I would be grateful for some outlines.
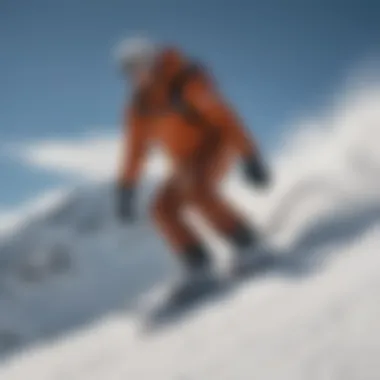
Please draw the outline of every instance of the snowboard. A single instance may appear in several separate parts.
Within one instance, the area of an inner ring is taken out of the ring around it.
[[[276,269],[280,269],[286,265],[284,258],[279,257],[273,254],[267,253],[253,257],[249,257],[232,264],[227,273],[210,275],[208,279],[202,284],[190,288],[183,293],[177,294],[175,290],[169,285],[162,288],[147,301],[149,305],[143,313],[141,322],[145,331],[152,331],[164,326],[171,325],[176,322],[180,322],[184,317],[188,317],[203,307],[225,299],[244,282],[250,279],[254,279]]]

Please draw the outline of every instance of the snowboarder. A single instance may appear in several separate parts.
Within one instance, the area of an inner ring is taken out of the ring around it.
[[[173,162],[173,174],[161,187],[152,205],[151,213],[159,230],[172,248],[186,272],[192,280],[210,269],[211,263],[210,256],[205,247],[183,218],[182,211],[186,205],[193,205],[211,225],[235,246],[237,255],[243,255],[252,250],[255,244],[255,234],[244,220],[221,196],[218,191],[218,185],[235,157],[240,157],[245,176],[248,181],[262,187],[268,187],[270,178],[255,142],[248,134],[238,117],[225,100],[207,70],[187,57],[184,53],[174,47],[161,47],[144,38],[132,38],[124,41],[118,46],[117,56],[121,71],[132,82],[133,92],[131,101],[126,105],[124,122],[125,130],[124,152],[118,184],[118,213],[122,220],[132,222],[136,216],[134,208],[137,184],[149,142],[159,142]]]

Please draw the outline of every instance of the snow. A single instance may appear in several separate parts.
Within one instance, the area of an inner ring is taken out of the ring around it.
[[[380,287],[380,203],[379,186],[380,89],[375,85],[342,97],[327,115],[302,122],[273,159],[276,183],[270,194],[247,188],[234,172],[222,190],[264,234],[267,246],[276,254],[291,258],[293,265],[285,270],[273,271],[255,281],[249,281],[221,299],[213,301],[175,323],[150,334],[142,333],[133,303],[157,287],[175,271],[175,264],[162,241],[158,237],[144,210],[152,188],[150,183],[142,198],[139,224],[132,226],[120,226],[113,213],[113,191],[108,182],[90,188],[82,187],[59,198],[56,205],[38,211],[2,241],[0,280],[0,379],[12,380],[29,378],[48,379],[150,379],[161,380],[219,379],[312,379],[376,380],[380,378],[380,306],[378,294]],[[231,249],[190,211],[189,218],[208,239],[220,261],[229,257]]]

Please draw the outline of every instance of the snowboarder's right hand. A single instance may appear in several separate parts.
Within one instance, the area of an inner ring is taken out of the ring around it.
[[[129,222],[133,222],[135,219],[134,203],[135,197],[135,190],[132,186],[122,185],[118,184],[117,189],[117,213],[121,221]]]

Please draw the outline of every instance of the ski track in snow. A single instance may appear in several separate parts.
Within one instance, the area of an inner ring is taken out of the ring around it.
[[[1,252],[0,295],[0,379],[11,380],[30,378],[47,379],[131,379],[180,380],[205,379],[232,380],[239,379],[378,380],[380,376],[380,306],[378,292],[380,288],[380,154],[380,89],[374,85],[343,98],[327,116],[300,123],[298,132],[291,136],[274,160],[276,183],[271,194],[261,194],[247,188],[232,174],[224,189],[225,193],[265,234],[268,248],[279,255],[290,257],[293,265],[283,270],[274,271],[254,281],[248,281],[230,294],[206,305],[174,324],[150,334],[143,334],[133,310],[134,301],[164,281],[175,267],[144,213],[139,225],[127,228],[117,224],[112,215],[112,190],[108,185],[98,186],[95,190],[81,189],[61,202],[58,209],[45,211],[16,231],[14,237],[4,241]],[[199,234],[207,236],[223,263],[231,251],[203,224]],[[200,222],[197,216],[189,213],[190,220]],[[149,197],[149,190],[143,197],[143,205]]]

